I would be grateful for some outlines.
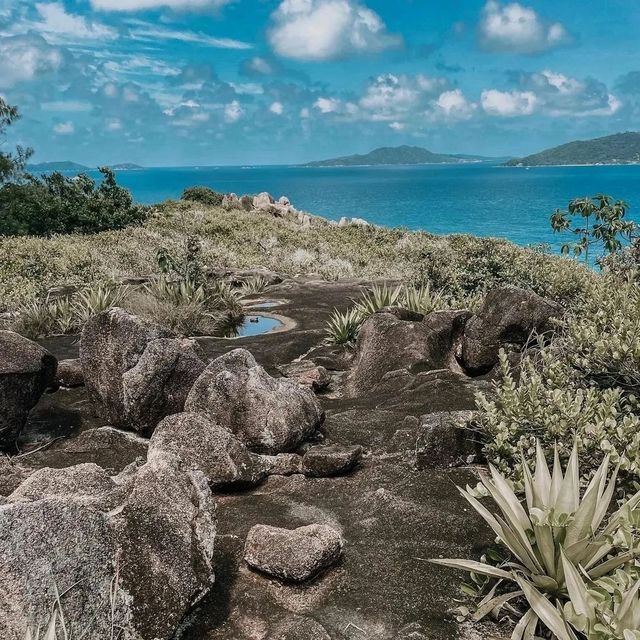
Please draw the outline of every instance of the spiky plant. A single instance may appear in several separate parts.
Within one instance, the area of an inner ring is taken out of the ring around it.
[[[244,281],[240,287],[237,295],[241,298],[259,294],[265,291],[268,285],[268,281],[262,276],[258,275]]]
[[[364,292],[360,300],[355,302],[354,308],[362,321],[369,317],[381,309],[386,307],[399,306],[402,296],[403,290],[403,286],[391,287],[385,284],[383,285],[375,285],[369,290]]]
[[[403,287],[401,295],[401,306],[409,310],[426,315],[434,311],[442,309],[446,307],[446,301],[441,291],[433,291],[428,283],[427,284],[415,287]]]
[[[630,515],[640,503],[640,491],[630,498],[605,520],[614,493],[618,467],[614,469],[608,481],[609,461],[608,455],[595,473],[581,498],[577,447],[575,443],[564,475],[556,447],[551,474],[539,441],[536,446],[535,472],[533,476],[526,460],[522,459],[525,496],[525,504],[521,503],[504,476],[490,465],[490,475],[482,474],[481,480],[483,487],[496,504],[500,513],[493,514],[467,489],[460,489],[461,494],[482,517],[495,533],[499,544],[507,548],[512,557],[510,561],[496,567],[468,560],[436,559],[434,563],[468,571],[514,583],[519,589],[491,598],[483,603],[474,616],[477,620],[509,601],[523,596],[530,605],[513,632],[512,640],[532,639],[540,621],[560,640],[574,640],[575,635],[562,614],[561,606],[570,600],[573,590],[569,588],[576,571],[583,571],[590,580],[596,580],[631,562],[640,552],[640,544],[629,528]]]
[[[343,313],[335,309],[328,321],[325,330],[327,337],[327,343],[339,345],[352,345],[356,340],[361,323],[361,319],[359,313],[354,307]]]
[[[102,284],[85,289],[78,294],[74,302],[74,307],[76,316],[80,325],[84,325],[90,318],[111,308],[119,306],[123,301],[129,292],[129,286],[107,285]]]

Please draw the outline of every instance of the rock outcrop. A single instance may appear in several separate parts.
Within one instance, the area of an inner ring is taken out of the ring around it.
[[[340,534],[334,529],[326,525],[314,524],[291,530],[263,525],[256,525],[250,530],[246,540],[244,554],[245,561],[253,568],[278,578],[286,582],[303,582],[312,578],[337,562],[341,555],[344,543]]]
[[[163,417],[182,411],[189,390],[205,367],[198,354],[194,341],[168,338],[165,331],[119,308],[114,308],[95,316],[87,322],[82,333],[80,354],[85,383],[95,411],[109,424],[121,428],[134,430],[148,437]]]
[[[414,314],[405,310],[385,309],[380,312],[373,314],[363,325],[358,334],[356,359],[349,383],[351,392],[355,394],[369,392],[392,372],[403,370],[410,373],[447,368],[455,361],[454,352],[457,342],[460,338],[465,323],[470,314],[466,311],[436,311],[421,319],[420,314]]]
[[[348,446],[332,445],[324,445],[310,448],[305,454],[302,459],[302,473],[309,477],[327,477],[343,475],[351,471],[358,463],[362,455],[363,450],[361,446],[357,445]]]
[[[82,370],[82,365],[80,359],[71,359],[61,360],[58,364],[56,378],[57,385],[60,387],[69,388],[79,387],[84,385],[84,378]]]
[[[212,487],[222,489],[240,489],[255,486],[267,476],[266,467],[258,455],[252,453],[232,434],[205,416],[192,413],[182,413],[166,417],[157,427],[150,441],[149,460],[153,460],[158,455],[172,454],[178,458],[185,469],[201,471],[207,478]]]
[[[531,291],[513,287],[494,289],[487,294],[481,308],[466,324],[461,347],[461,362],[466,370],[474,374],[488,372],[498,361],[498,353],[501,348],[520,350],[530,341],[533,333],[544,333],[552,328],[551,319],[561,317],[563,311],[561,306],[552,301],[543,298]]]
[[[473,411],[454,411],[452,412],[439,412],[423,415],[420,419],[415,447],[416,457],[416,464],[418,468],[444,468],[477,462],[481,453],[481,443],[479,435],[475,433],[467,426],[473,415]]]
[[[29,412],[36,404],[45,390],[55,384],[57,361],[48,351],[36,343],[16,333],[9,331],[0,331],[0,449],[9,449],[15,446],[16,441],[27,420]]]
[[[211,362],[195,382],[188,396],[185,406],[186,411],[204,415],[214,422],[230,431],[252,451],[271,455],[292,450],[315,432],[322,422],[323,415],[319,404],[312,392],[285,378],[273,378],[257,363],[251,353],[243,349],[235,349]]]
[[[113,627],[132,640],[165,640],[172,637],[180,621],[196,600],[210,588],[214,576],[211,563],[215,533],[215,512],[205,477],[197,472],[183,471],[176,459],[170,456],[158,456],[138,469],[132,467],[113,479],[95,465],[81,465],[61,470],[42,469],[34,474],[9,496],[7,504],[0,505],[0,546],[4,553],[0,566],[0,627],[6,640],[23,640],[28,625],[47,623],[56,590],[63,595],[61,601],[69,635],[73,637],[108,638]]]

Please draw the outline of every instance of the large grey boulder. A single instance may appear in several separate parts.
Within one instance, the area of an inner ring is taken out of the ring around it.
[[[58,470],[42,469],[19,487],[0,508],[0,626],[3,640],[23,640],[28,624],[45,625],[58,589],[68,631],[70,637],[108,638],[113,627],[130,640],[168,640],[192,605],[210,588],[214,576],[211,563],[215,533],[215,514],[210,492],[203,474],[183,470],[175,458],[159,456],[138,469],[133,468],[112,479],[94,464]]]
[[[112,426],[134,430],[148,437],[163,417],[182,411],[189,390],[206,365],[200,360],[195,341],[169,338],[166,331],[119,308],[113,308],[90,319],[85,326],[81,338],[80,355],[86,387],[95,410],[99,416]]]
[[[309,477],[327,477],[343,475],[351,471],[358,463],[362,457],[363,449],[360,445],[343,446],[337,445],[322,445],[311,447],[303,456],[301,469],[303,474]]]
[[[38,344],[12,331],[0,331],[0,449],[8,449],[15,446],[15,442],[27,420],[29,412],[37,403],[46,388],[54,384],[57,364],[56,358]]]
[[[355,364],[349,380],[350,391],[356,395],[368,392],[379,383],[391,372],[402,370],[412,373],[447,368],[455,361],[454,354],[455,346],[461,335],[465,323],[470,314],[466,311],[436,311],[424,317],[405,310],[386,309],[372,315],[363,325],[358,334]]]
[[[340,533],[327,525],[314,524],[291,530],[264,525],[255,525],[249,532],[245,543],[244,556],[246,562],[253,568],[278,578],[286,582],[303,582],[310,579],[337,562],[341,555],[344,543]]]
[[[480,459],[482,446],[479,434],[468,426],[474,415],[473,411],[453,411],[451,412],[437,412],[421,416],[414,447],[416,458],[416,464],[418,468],[444,468],[472,463]]]
[[[63,360],[58,363],[56,378],[57,385],[66,388],[72,388],[84,386],[84,377],[82,371],[82,366],[80,358]]]
[[[185,404],[185,411],[206,415],[214,422],[229,430],[253,452],[273,454],[292,450],[315,432],[322,422],[323,413],[313,392],[285,378],[273,378],[257,363],[251,353],[243,349],[235,349],[211,362],[193,385]]]
[[[205,416],[192,413],[182,413],[166,417],[157,427],[151,439],[149,449],[149,460],[154,459],[158,455],[173,454],[181,461],[184,468],[201,471],[207,478],[212,487],[221,489],[232,488],[245,488],[255,486],[267,476],[266,469],[259,456],[250,452],[234,435]]]
[[[471,373],[483,373],[489,371],[498,361],[499,350],[504,347],[511,349],[521,350],[531,340],[533,332],[544,333],[552,328],[551,319],[561,317],[563,310],[561,306],[530,291],[514,287],[493,289],[486,296],[481,308],[466,324],[462,341],[461,360],[464,367]]]

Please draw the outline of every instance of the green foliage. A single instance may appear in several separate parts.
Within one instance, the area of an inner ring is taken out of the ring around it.
[[[400,285],[393,287],[387,284],[380,285],[376,284],[364,292],[359,300],[355,301],[353,307],[343,313],[335,310],[327,322],[326,329],[328,343],[349,345],[355,342],[361,325],[370,317],[378,311],[387,307],[400,307],[426,315],[436,310],[447,308],[449,304],[441,292],[433,292],[428,284],[417,286]]]
[[[186,201],[190,201],[213,206],[221,206],[224,196],[224,194],[217,192],[206,186],[194,186],[185,189],[182,194],[181,199]]]
[[[579,237],[575,243],[567,243],[562,246],[562,253],[567,255],[571,250],[577,258],[584,253],[585,264],[589,264],[589,253],[591,245],[601,245],[603,253],[608,254],[615,253],[621,249],[623,239],[629,239],[636,228],[636,224],[625,218],[629,206],[624,202],[602,194],[591,197],[577,198],[570,201],[567,211],[557,209],[552,215],[550,221],[554,232],[561,232],[568,231]],[[573,221],[577,218],[578,222]]]
[[[325,332],[327,336],[327,341],[332,344],[349,346],[355,343],[362,321],[359,313],[354,307],[343,313],[335,309],[327,322]]]
[[[570,315],[550,345],[525,355],[516,372],[509,364],[505,354],[500,355],[500,372],[491,394],[477,394],[480,428],[484,432],[486,457],[506,474],[513,474],[517,482],[517,461],[520,449],[531,452],[534,440],[539,439],[547,450],[557,442],[562,458],[566,458],[575,434],[585,472],[589,476],[606,454],[622,466],[621,484],[626,485],[634,482],[640,475],[640,415],[638,404],[640,386],[640,348],[637,341],[640,328],[640,287],[634,279],[620,281],[609,276],[602,278],[591,289],[587,301]]]
[[[6,184],[0,188],[0,235],[26,235],[47,236],[72,233],[89,234],[116,229],[143,222],[146,217],[145,209],[133,205],[130,193],[125,189],[117,185],[114,174],[109,168],[100,168],[103,178],[99,185],[85,174],[70,179],[57,172],[39,177],[27,176],[23,181]]]
[[[33,152],[31,149],[18,146],[14,154],[5,152],[0,152],[0,186],[7,181],[20,178],[25,167],[26,163]],[[14,106],[9,105],[0,95],[0,146],[6,133],[7,128],[13,124],[19,117],[18,109]]]
[[[159,269],[163,276],[172,277],[177,277],[197,287],[203,285],[205,274],[205,267],[202,256],[202,242],[195,236],[192,235],[186,238],[181,256],[175,256],[164,247],[157,250],[156,255],[156,259]]]
[[[482,600],[473,617],[476,621],[509,603],[524,599],[527,605],[512,635],[512,640],[532,638],[541,622],[558,640],[574,640],[575,634],[568,627],[568,621],[591,640],[603,611],[596,612],[596,601],[587,599],[585,580],[596,588],[621,573],[633,571],[634,560],[640,552],[640,540],[636,529],[640,491],[628,499],[619,509],[607,516],[615,491],[618,466],[608,475],[610,462],[607,455],[593,476],[581,497],[577,443],[573,448],[564,475],[561,466],[559,452],[555,448],[553,469],[550,473],[541,444],[536,442],[535,472],[530,471],[530,462],[523,456],[521,464],[524,483],[525,503],[521,503],[506,478],[490,465],[490,476],[481,474],[482,487],[498,508],[500,514],[492,513],[468,490],[460,489],[462,495],[495,533],[499,544],[508,550],[511,558],[497,567],[469,560],[437,559],[432,562],[496,579],[506,586],[506,592],[495,595],[497,586]],[[616,604],[615,595],[611,600],[618,634],[624,624],[631,633],[640,632],[635,620],[637,615],[627,615],[629,605]],[[636,636],[609,635],[601,638],[632,638]],[[632,588],[625,591],[631,601],[636,595]]]
[[[111,284],[106,286],[100,284],[82,290],[71,296],[53,300],[31,300],[24,303],[17,311],[17,316],[13,322],[11,328],[18,333],[34,339],[56,334],[71,334],[79,332],[85,324],[92,316],[122,304],[129,293],[129,288]]]

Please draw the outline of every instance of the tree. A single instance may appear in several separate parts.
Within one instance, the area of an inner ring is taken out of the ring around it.
[[[572,251],[576,258],[584,254],[585,263],[589,264],[589,250],[592,245],[602,245],[602,253],[613,254],[622,248],[624,239],[629,240],[637,227],[635,222],[624,219],[629,208],[626,202],[619,200],[615,200],[609,195],[598,194],[593,197],[576,198],[570,202],[566,211],[556,209],[550,218],[550,222],[554,232],[561,232],[568,231],[579,237],[575,243],[564,243],[561,250],[564,255]]]
[[[0,151],[0,185],[12,179],[19,178],[24,170],[26,163],[34,150],[18,146],[14,154]],[[17,107],[10,105],[0,96],[0,142],[6,135],[6,130],[10,126],[20,117],[18,111]]]

